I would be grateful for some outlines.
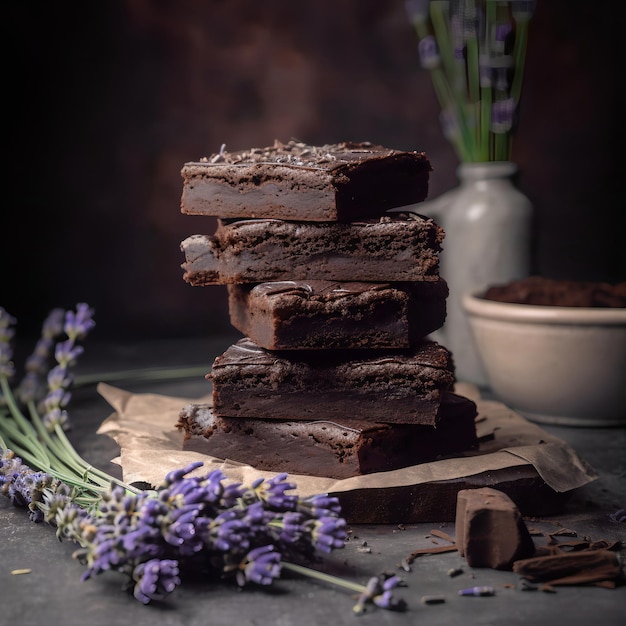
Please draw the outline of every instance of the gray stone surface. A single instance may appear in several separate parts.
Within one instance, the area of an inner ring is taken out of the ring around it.
[[[5,497],[0,498],[0,626],[37,626],[47,624],[106,626],[131,623],[135,626],[203,625],[220,626],[276,624],[282,626],[335,625],[354,624],[354,593],[287,573],[270,588],[237,590],[232,583],[186,582],[160,604],[142,605],[121,589],[122,577],[110,572],[81,583],[82,566],[72,558],[73,544],[58,542],[51,527],[30,522],[24,510],[13,508]],[[377,609],[362,617],[368,624],[385,625],[419,624],[424,626],[526,624],[545,626],[556,624],[611,626],[625,623],[626,611],[626,585],[611,590],[592,586],[556,587],[556,593],[522,590],[520,577],[511,572],[469,567],[457,551],[416,557],[407,573],[399,564],[415,550],[448,543],[430,534],[435,528],[454,536],[454,523],[406,525],[351,525],[347,545],[316,565],[317,569],[365,584],[369,577],[388,570],[400,574],[407,584],[396,593],[408,602],[408,612],[400,614]],[[551,427],[545,429],[566,441],[599,472],[599,479],[575,492],[561,515],[540,519],[525,519],[528,527],[545,535],[533,537],[539,546],[546,542],[546,534],[565,527],[593,540],[626,540],[626,524],[612,521],[608,516],[626,505],[626,429],[611,429]],[[157,366],[191,365],[200,370],[231,342],[232,336],[209,342],[204,340],[127,346],[89,346],[79,371],[83,374]],[[118,452],[111,439],[95,434],[99,424],[112,410],[90,384],[75,390],[70,412],[75,427],[70,435],[81,453],[94,464],[115,472],[109,462]],[[127,374],[123,380],[110,382],[131,391],[147,391],[185,397],[199,397],[207,392],[207,381],[192,372],[192,377],[141,383]],[[496,595],[489,597],[460,597],[457,590],[478,585],[493,585]],[[423,596],[443,596],[444,602],[433,604],[421,603]],[[12,569],[31,569],[29,574],[11,575]],[[448,571],[459,567],[463,572],[450,577]]]

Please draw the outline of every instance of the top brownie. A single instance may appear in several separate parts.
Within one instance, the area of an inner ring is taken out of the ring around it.
[[[273,146],[233,152],[222,151],[198,162],[187,163],[182,167],[183,187],[180,212],[191,215],[205,215],[224,218],[269,218],[304,221],[345,221],[380,216],[387,210],[420,202],[427,197],[431,164],[424,152],[395,150],[372,144],[347,142],[320,146],[311,146],[292,140],[286,144],[276,141]]]

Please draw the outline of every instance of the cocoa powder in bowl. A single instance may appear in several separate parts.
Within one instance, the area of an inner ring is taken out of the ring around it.
[[[615,284],[600,282],[564,280],[558,280],[537,276],[533,276],[524,279],[513,281],[503,285],[492,285],[485,291],[484,298],[489,300],[521,304],[574,307],[603,308],[626,308],[626,282]]]

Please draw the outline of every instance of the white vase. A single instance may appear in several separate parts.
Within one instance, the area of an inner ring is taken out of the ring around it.
[[[447,303],[447,315],[445,325],[432,336],[452,352],[458,380],[473,383],[481,387],[488,387],[488,381],[477,351],[467,317],[462,307],[461,296],[467,292],[475,292],[495,284],[500,284],[528,276],[530,272],[530,246],[532,211],[531,202],[516,186],[513,180],[518,166],[508,161],[477,163],[462,163],[457,170],[459,186],[433,200],[420,203],[414,209],[436,220],[444,229],[446,233],[440,258],[440,274],[448,283],[450,293]]]

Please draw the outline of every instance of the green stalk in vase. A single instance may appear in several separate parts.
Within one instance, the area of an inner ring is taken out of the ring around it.
[[[418,37],[421,66],[431,72],[432,81],[442,110],[441,120],[445,137],[450,141],[462,162],[478,162],[510,160],[513,134],[519,107],[528,35],[528,26],[534,10],[534,0],[406,0],[406,10]]]

